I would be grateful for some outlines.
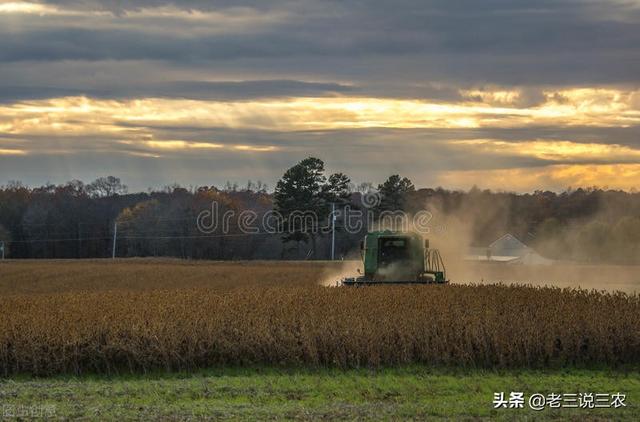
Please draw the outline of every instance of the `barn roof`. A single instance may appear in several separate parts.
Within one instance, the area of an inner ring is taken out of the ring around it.
[[[489,248],[493,250],[516,250],[529,249],[529,247],[513,235],[508,233],[502,236],[490,244]]]

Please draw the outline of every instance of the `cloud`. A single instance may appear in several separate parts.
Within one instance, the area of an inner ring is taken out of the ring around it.
[[[352,148],[361,155],[360,146],[380,144],[402,151],[422,147],[421,143],[453,156],[468,154],[472,159],[461,163],[467,166],[478,166],[480,162],[497,166],[524,166],[563,162],[629,162],[638,159],[636,129],[640,124],[640,111],[634,107],[635,92],[609,89],[568,89],[544,94],[545,101],[533,108],[490,104],[496,98],[510,98],[499,92],[488,96],[489,104],[477,101],[435,102],[342,95],[335,96],[208,100],[172,98],[152,98],[121,100],[74,97],[25,101],[0,105],[0,127],[6,139],[20,139],[31,144],[20,148],[30,151],[66,152],[75,150],[116,151],[122,145],[135,152],[154,150],[194,150],[215,146],[255,152],[280,149],[285,154],[293,149],[307,150],[303,137],[338,148],[337,144],[325,139],[341,139],[340,150]],[[276,81],[276,86],[301,86]],[[371,140],[363,138],[365,132]],[[446,159],[445,164],[456,160]]]
[[[282,7],[295,2],[284,0],[271,1],[249,0],[144,0],[45,0],[44,3],[64,8],[80,10],[104,10],[111,11],[115,13],[121,13],[151,8],[166,7],[170,6],[184,10],[192,10],[207,11],[225,8],[243,8],[268,9],[275,5]]]
[[[159,185],[164,177],[188,184],[235,178],[264,178],[273,183],[285,167],[310,154],[319,155],[337,170],[348,170],[354,179],[377,181],[392,172],[414,177],[417,184],[480,180],[527,189],[537,183],[554,187],[570,182],[591,183],[586,171],[593,168],[604,179],[613,165],[636,166],[640,117],[640,12],[637,1],[521,0],[410,0],[386,1],[199,0],[46,0],[2,2],[0,13],[0,152],[0,179],[38,178],[42,181],[75,177],[88,179],[103,165],[141,185]],[[626,167],[625,187],[635,174],[632,167]]]
[[[21,86],[11,85],[7,82],[5,87],[0,80],[0,103],[12,103],[17,101],[79,96],[88,96],[93,98],[112,99],[155,98],[184,98],[200,100],[243,100],[264,98],[303,97],[333,96],[357,91],[357,87],[336,83],[298,81],[294,80],[246,80],[244,81],[179,81],[136,83],[125,83],[118,86],[104,87],[96,87],[84,90],[61,84],[55,87],[47,86]]]
[[[86,61],[115,60],[149,60],[172,64],[207,63],[245,68],[239,60],[251,60],[255,70],[301,71],[329,80],[356,70],[363,64],[367,69],[354,83],[362,84],[368,79],[395,81],[400,75],[409,85],[432,80],[471,84],[525,85],[609,83],[638,83],[640,52],[635,46],[640,43],[640,9],[629,1],[589,2],[570,0],[541,1],[534,4],[521,0],[465,1],[461,2],[408,0],[394,3],[391,8],[387,2],[299,2],[277,1],[249,2],[159,1],[49,2],[53,6],[86,15],[38,19],[36,25],[32,16],[4,18],[0,41],[0,56],[4,62],[81,60]],[[204,20],[201,27],[180,14],[156,16],[149,11],[159,7],[171,7],[178,10],[207,12],[214,23]],[[90,10],[111,10],[115,7],[122,15],[91,15]],[[226,25],[235,16],[242,24]],[[283,59],[299,61],[295,65]]]

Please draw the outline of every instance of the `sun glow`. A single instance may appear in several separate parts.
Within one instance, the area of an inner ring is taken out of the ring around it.
[[[205,156],[223,153],[256,154],[285,150],[288,146],[256,144],[231,139],[199,137],[210,129],[222,129],[274,132],[341,130],[369,128],[412,129],[526,128],[538,126],[623,127],[640,124],[640,92],[610,89],[580,88],[543,92],[544,100],[535,106],[518,106],[518,94],[510,91],[469,92],[469,101],[435,102],[404,99],[357,97],[331,97],[275,99],[244,101],[214,101],[158,98],[144,98],[118,101],[78,97],[67,97],[0,105],[0,127],[7,138],[28,140],[16,148],[8,144],[0,152],[1,156],[15,156],[41,152],[72,154],[74,150],[93,149],[151,159],[172,156]],[[631,187],[640,179],[640,167],[624,167],[624,173],[616,172],[622,165],[633,166],[640,162],[640,149],[606,140],[526,139],[511,141],[500,139],[465,139],[445,141],[447,149],[468,151],[470,157],[480,154],[490,157],[522,157],[541,160],[541,166],[534,169],[499,169],[495,170],[442,172],[443,184],[457,185],[482,180],[483,185],[506,186],[561,186],[591,184]]]
[[[545,93],[546,101],[534,107],[498,106],[475,102],[438,103],[403,99],[348,97],[293,98],[285,100],[241,101],[210,101],[152,98],[122,101],[91,99],[83,97],[69,97],[19,103],[0,107],[0,123],[6,132],[14,134],[62,132],[110,132],[127,131],[136,126],[143,128],[148,125],[185,125],[199,127],[220,127],[271,130],[321,130],[382,127],[387,128],[511,128],[535,125],[627,126],[640,123],[640,93],[597,89],[575,89]]]
[[[143,144],[151,148],[162,149],[174,150],[183,149],[216,149],[224,147],[224,145],[220,144],[207,143],[203,142],[192,142],[177,140],[164,140],[162,141],[144,141]]]
[[[26,155],[27,153],[28,152],[23,150],[17,149],[1,149],[0,147],[0,156],[7,155],[5,156],[14,155]]]
[[[268,152],[275,151],[278,149],[274,146],[261,146],[241,145],[237,145],[233,147],[236,150],[242,151],[263,152]]]
[[[475,185],[480,185],[484,188],[500,190],[506,189],[523,192],[542,189],[561,190],[570,187],[588,187],[595,186],[601,188],[623,189],[634,191],[639,188],[640,172],[640,164],[569,165],[563,164],[531,168],[449,171],[442,172],[439,176],[436,183],[440,185],[461,188],[465,189]]]
[[[489,139],[473,139],[467,140],[451,141],[452,145],[475,149],[477,151],[490,152],[495,154],[528,156],[553,161],[583,160],[606,161],[640,161],[640,149],[633,148],[617,144],[593,143],[582,143],[564,140],[540,140],[508,141]]]
[[[42,14],[56,9],[42,4],[35,3],[25,2],[13,2],[0,2],[0,13],[11,14]]]

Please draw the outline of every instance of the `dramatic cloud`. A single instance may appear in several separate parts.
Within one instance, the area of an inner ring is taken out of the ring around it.
[[[635,0],[496,0],[327,1],[81,0],[19,1],[0,1],[0,182],[20,178],[31,184],[118,172],[134,189],[176,181],[186,184],[221,183],[228,179],[264,178],[272,184],[286,167],[311,153],[360,180],[380,181],[393,171],[411,176],[421,185],[439,183],[459,187],[482,184],[495,188],[525,190],[595,184],[631,188],[638,182],[640,155],[640,2]]]

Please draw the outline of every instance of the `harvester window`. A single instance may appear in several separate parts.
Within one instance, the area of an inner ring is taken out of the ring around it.
[[[379,256],[381,264],[390,264],[398,261],[405,260],[410,258],[409,254],[408,239],[400,238],[389,238],[385,239],[381,239],[379,247]]]

